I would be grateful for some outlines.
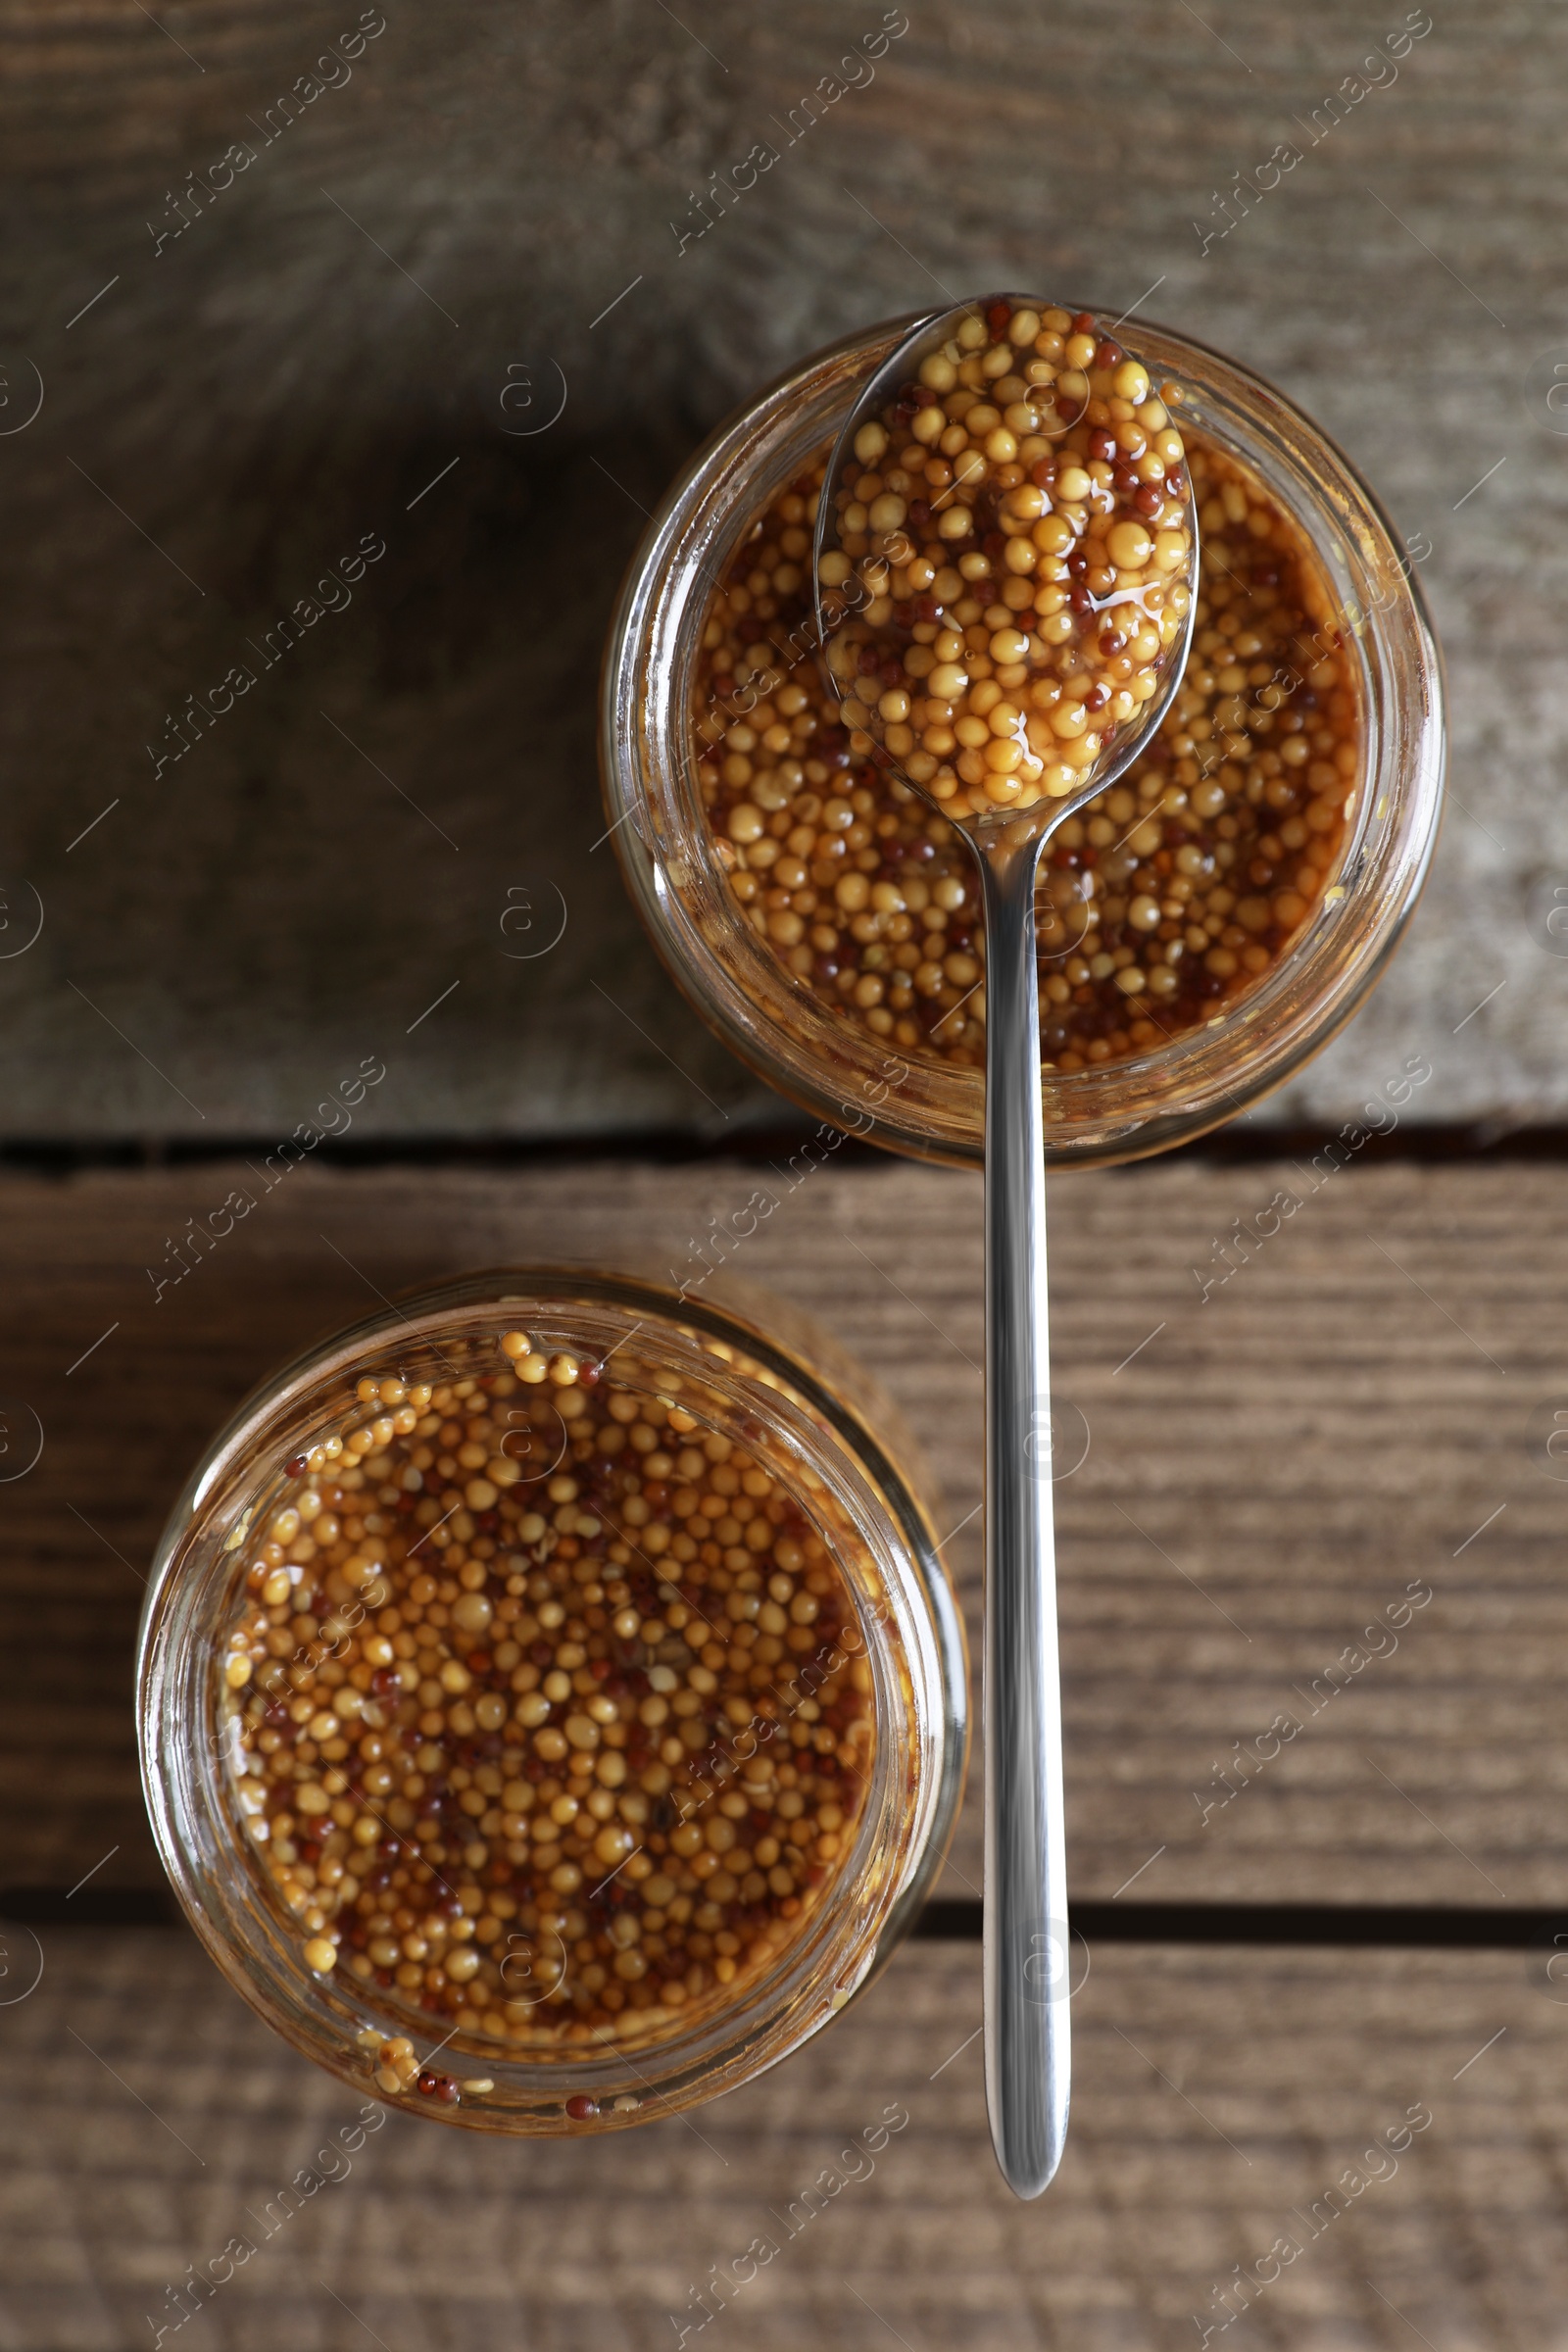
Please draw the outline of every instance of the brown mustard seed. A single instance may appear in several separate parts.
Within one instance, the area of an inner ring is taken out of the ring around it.
[[[993,814],[1070,795],[1156,692],[1179,649],[1191,601],[1192,545],[1183,439],[1145,368],[1087,316],[999,303],[968,318],[882,416],[860,426],[843,478],[829,490],[839,542],[820,559],[824,618],[837,629],[826,651],[855,753],[884,750],[955,814]]]
[[[1188,458],[1200,518],[1200,593],[1190,663],[1160,731],[1120,782],[1063,824],[1049,853],[1037,899],[1044,1067],[1068,1073],[1144,1054],[1215,1016],[1268,973],[1335,881],[1364,758],[1361,707],[1327,578],[1293,519],[1250,472],[1190,429]],[[954,828],[854,748],[810,651],[809,523],[824,474],[819,463],[757,517],[709,606],[695,690],[694,752],[718,861],[748,920],[798,983],[837,1014],[912,1055],[977,1066],[985,1052],[984,927],[971,853]]]
[[[587,2043],[651,2039],[743,1995],[827,1898],[855,1843],[873,1749],[872,1675],[845,1577],[805,1510],[759,1461],[671,1398],[690,1386],[651,1367],[646,1382],[543,1348],[519,1332],[443,1347],[466,1374],[434,1387],[367,1375],[352,1419],[288,1464],[250,1546],[239,1601],[218,1663],[216,1699],[231,1796],[260,1867],[299,1926],[303,1966],[355,1984],[372,2004],[537,2054]],[[360,2045],[379,2089],[451,2103],[489,2086],[421,2069],[409,2035],[367,2029]]]

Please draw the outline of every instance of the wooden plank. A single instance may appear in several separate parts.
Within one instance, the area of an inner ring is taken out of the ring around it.
[[[1568,1282],[1558,1170],[1548,1165],[1376,1165],[1369,1157],[1310,1190],[1310,1170],[1182,1161],[1058,1181],[1051,1194],[1056,1386],[1088,1424],[1088,1459],[1058,1486],[1072,1887],[1079,1897],[1219,1898],[1558,1903],[1568,1900],[1568,1745],[1560,1703],[1568,1622],[1558,1572],[1568,1487],[1532,1464],[1525,1437],[1531,1411],[1568,1394],[1554,1346]],[[153,1877],[132,1772],[127,1673],[140,1576],[163,1514],[213,1426],[253,1381],[317,1331],[352,1319],[397,1289],[475,1265],[552,1253],[688,1272],[688,1239],[768,1185],[781,1202],[734,1260],[735,1271],[814,1312],[881,1377],[921,1440],[946,1494],[953,1566],[972,1619],[977,1601],[981,1327],[979,1186],[899,1163],[820,1169],[796,1187],[756,1165],[590,1162],[514,1171],[300,1169],[157,1307],[144,1269],[244,1171],[220,1166],[5,1183],[0,1277],[11,1305],[4,1386],[40,1415],[46,1444],[36,1470],[0,1490],[9,1699],[0,1762],[1,1882],[67,1886],[118,1844],[104,1883]],[[1191,1268],[1214,1268],[1211,1245],[1292,1184],[1304,1205],[1203,1301]],[[980,1825],[968,1808],[944,1891],[978,1891]]]
[[[1566,716],[1550,679],[1566,612],[1552,368],[1563,341],[1556,250],[1562,71],[1550,0],[1449,0],[1400,57],[1363,62],[1406,21],[1342,0],[1174,11],[1155,0],[924,9],[807,132],[789,118],[885,14],[804,0],[788,10],[592,11],[555,0],[499,16],[445,0],[384,11],[385,32],[314,74],[361,11],[186,0],[179,13],[11,2],[6,157],[24,232],[7,246],[6,475],[17,589],[3,617],[7,746],[24,790],[4,879],[35,886],[49,917],[40,946],[0,965],[13,1134],[285,1134],[368,1049],[402,1056],[373,1112],[383,1132],[573,1134],[709,1125],[763,1099],[663,982],[598,838],[591,717],[599,655],[619,573],[670,478],[711,423],[796,358],[855,324],[986,283],[1035,283],[1181,326],[1274,379],[1342,440],[1417,544],[1452,663],[1457,802],[1425,915],[1367,1017],[1286,1099],[1345,1115],[1417,1045],[1441,1062],[1444,1116],[1564,1116],[1562,962],[1542,926],[1568,854],[1557,787]],[[388,543],[352,597],[179,750],[174,731],[365,533]],[[508,962],[499,926],[513,885],[568,901],[566,937],[544,962]],[[740,201],[692,193],[730,179],[760,141],[779,155]],[[31,359],[45,380],[42,412],[18,432]],[[450,1004],[404,1041],[418,1012],[458,980]]]
[[[1474,1955],[1225,1953],[1101,1947],[1075,1998],[1075,2112],[1062,2173],[1041,2205],[1016,2204],[988,2151],[980,2069],[978,1951],[911,1945],[862,2003],[771,2076],[712,2106],[596,2142],[507,2143],[396,2116],[352,2154],[319,2164],[337,2177],[282,2221],[279,2192],[356,2119],[356,2097],[273,2040],[181,1932],[45,1930],[44,1978],[31,1997],[0,2013],[8,2093],[27,2119],[0,2159],[0,2217],[10,2243],[5,2341],[34,2352],[121,2352],[190,2309],[168,2295],[238,2240],[255,2248],[201,2309],[202,2338],[220,2352],[266,2352],[283,2340],[349,2352],[371,2336],[401,2352],[579,2351],[664,2352],[684,2326],[760,2352],[856,2352],[886,2337],[922,2351],[1136,2351],[1200,2342],[1200,2328],[1251,2303],[1251,2329],[1212,2337],[1305,2348],[1425,2340],[1451,2352],[1554,2344],[1568,2288],[1561,2224],[1562,2012],[1517,1960]]]

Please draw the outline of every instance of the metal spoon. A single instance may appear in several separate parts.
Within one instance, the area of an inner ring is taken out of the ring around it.
[[[848,468],[866,469],[855,442],[868,422],[882,423],[928,360],[954,349],[964,321],[1048,307],[1033,297],[996,294],[923,319],[864,383],[835,446],[819,504],[814,554],[818,625],[830,679],[848,707],[853,741],[963,831],[980,866],[985,913],[987,1055],[986,1233],[985,2045],[988,2106],[998,2164],[1017,2196],[1037,2197],[1053,2179],[1063,2151],[1069,2097],[1069,1970],[1052,1483],[1046,1223],[1035,895],[1040,855],[1058,828],[1133,762],[1157,728],[1186,662],[1196,605],[1197,528],[1188,474],[1181,467],[1192,559],[1172,587],[1186,588],[1185,612],[1164,655],[1157,690],[1066,790],[1061,770],[1032,806],[957,812],[932,790],[932,777],[910,772],[907,735],[853,691],[861,643],[896,643],[909,634],[869,601],[854,617],[855,564],[877,585],[876,557],[896,575],[900,533],[859,533],[860,547],[845,564],[838,501]],[[1089,415],[1089,386],[1080,370],[1083,405],[1044,416],[1044,438],[1059,440]],[[823,557],[844,588],[840,595],[822,581]],[[1104,607],[1090,597],[1089,618]]]

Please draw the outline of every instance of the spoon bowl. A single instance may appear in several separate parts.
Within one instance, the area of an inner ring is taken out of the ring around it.
[[[1040,857],[1053,835],[1128,767],[1157,730],[1182,680],[1196,614],[1198,532],[1191,484],[1165,395],[1088,314],[1002,293],[925,318],[866,380],[833,449],[818,505],[813,555],[819,647],[856,754],[884,767],[965,834],[979,865],[985,909],[987,1063],[986,1231],[985,2044],[988,2106],[999,2166],[1019,2197],[1038,2196],[1054,2177],[1064,2145],[1069,2098],[1068,1959],[1052,1478],[1043,1118],[1035,903]],[[924,498],[905,458],[921,450]]]
[[[961,347],[957,337],[1004,312],[1027,322],[1050,308],[1033,296],[996,293],[923,318],[865,380],[835,444],[817,509],[813,552],[819,641],[830,685],[846,708],[853,749],[890,770],[980,846],[1022,839],[1013,820],[1027,814],[1046,838],[1111,783],[1137,759],[1164,718],[1185,667],[1195,618],[1198,526],[1190,477],[1183,464],[1175,493],[1188,547],[1180,577],[1152,581],[1125,572],[1098,593],[1082,578],[1065,593],[1066,608],[1045,621],[1052,641],[1030,634],[1014,668],[1025,691],[1082,658],[1080,646],[1105,626],[1126,639],[1132,620],[1154,621],[1161,638],[1146,699],[1134,713],[1115,713],[1100,728],[1097,754],[1074,764],[1039,758],[1024,726],[1016,736],[1026,779],[1018,793],[1006,799],[943,775],[943,760],[900,740],[900,724],[858,689],[858,657],[866,645],[901,641],[920,625],[906,614],[934,602],[917,588],[902,602],[888,592],[901,570],[920,564],[921,509],[895,497],[903,513],[878,530],[875,504],[862,531],[847,530],[853,508],[842,492],[852,463],[876,465],[881,451],[861,461],[858,445],[868,428],[887,442],[886,417],[921,395],[934,410],[942,394],[921,386],[921,370]],[[1031,407],[1037,441],[1055,453],[1089,419],[1095,399],[1088,369],[1062,368],[1048,388],[1054,401],[1008,405]],[[1034,491],[1037,514],[1109,503],[1114,492],[1097,481],[1086,485],[1088,499],[1055,500],[1039,483],[1042,470],[1061,481],[1068,466],[1036,460],[1028,484],[1007,484],[1006,493]],[[999,466],[971,446],[956,459],[951,485],[932,502],[931,519],[956,517],[950,502]],[[937,526],[961,568],[985,551],[963,545],[974,535]],[[1013,568],[1009,549],[1003,597],[1020,591],[1029,574]],[[1114,346],[1120,364],[1144,375],[1152,405],[1163,409],[1139,363]],[[1168,485],[1157,519],[1163,526],[1172,510]],[[1154,484],[1138,484],[1150,505]]]

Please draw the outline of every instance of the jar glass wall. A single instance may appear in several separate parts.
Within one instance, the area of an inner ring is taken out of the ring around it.
[[[1321,575],[1356,698],[1360,762],[1335,865],[1324,890],[1269,969],[1211,1015],[1159,1045],[1099,1067],[1046,1071],[1047,1157],[1063,1165],[1140,1156],[1203,1132],[1286,1081],[1351,1014],[1381,971],[1424,879],[1440,819],[1444,752],[1440,657],[1402,553],[1376,502],[1344,456],[1284,397],[1231,361],[1160,328],[1143,327],[1137,349],[1153,373],[1183,385],[1182,431],[1242,468],[1290,518]],[[712,591],[759,515],[828,450],[857,384],[913,321],[904,319],[847,340],[804,363],[717,431],[671,489],[627,576],[606,659],[600,749],[610,821],[633,897],[666,966],[703,1017],[764,1079],[819,1115],[918,1156],[973,1165],[984,1152],[984,1073],[865,1033],[795,976],[753,928],[719,865],[697,775],[692,721],[694,682]]]
[[[143,1621],[137,1698],[144,1785],[161,1855],[193,1925],[230,1983],[294,2045],[349,2082],[477,2129],[543,2134],[627,2125],[730,2089],[799,2047],[867,1982],[910,1926],[940,1867],[960,1794],[967,1733],[963,1642],[912,1451],[862,1373],[776,1302],[761,1322],[625,1276],[509,1268],[425,1292],[316,1347],[256,1392],[213,1444],[164,1531]],[[456,1461],[461,1426],[487,1435]]]

